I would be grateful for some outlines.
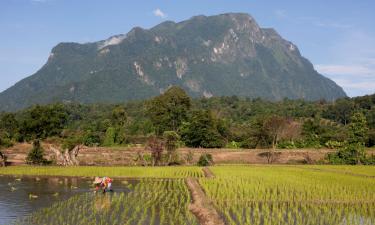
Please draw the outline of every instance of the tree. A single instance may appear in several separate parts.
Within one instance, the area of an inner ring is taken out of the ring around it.
[[[156,134],[161,135],[164,131],[169,130],[177,131],[179,127],[187,118],[187,114],[191,106],[191,100],[184,90],[178,87],[171,87],[163,94],[156,97],[149,102],[147,106],[147,113],[156,129]]]
[[[169,164],[174,163],[178,163],[178,153],[177,155],[178,142],[180,139],[179,135],[174,131],[165,131],[163,134],[164,139],[165,141],[165,145],[168,155],[168,162]]]
[[[331,106],[324,112],[325,117],[336,121],[341,123],[345,125],[350,122],[350,118],[354,109],[354,102],[352,101],[348,98],[341,98],[343,99],[339,99]]]
[[[146,149],[150,151],[151,151],[151,156],[153,161],[152,164],[154,166],[160,165],[160,164],[162,160],[162,156],[164,148],[164,143],[162,140],[155,136],[151,136],[148,141],[146,145]]]
[[[358,112],[353,114],[351,118],[351,122],[348,127],[349,136],[348,139],[340,150],[334,153],[328,155],[328,159],[331,163],[338,164],[360,164],[367,161],[365,151],[365,143],[367,139],[368,131],[367,124],[365,116],[360,112]]]
[[[115,107],[112,111],[112,124],[115,126],[124,127],[126,123],[127,119],[127,114],[125,108],[125,107],[118,105],[119,106],[115,106]]]
[[[355,148],[355,152],[357,163],[358,164],[360,163],[361,158],[365,157],[365,145],[368,135],[368,130],[366,118],[363,114],[364,113],[356,112],[358,113],[354,113],[350,120],[352,121],[349,125],[349,135],[348,142],[349,146],[351,146]]]
[[[34,140],[33,144],[33,148],[30,151],[27,156],[26,161],[29,164],[37,164],[41,165],[49,163],[48,162],[44,157],[44,151],[41,145],[39,140]]]
[[[279,140],[282,135],[285,131],[287,126],[287,121],[285,118],[278,116],[272,116],[265,120],[263,126],[264,126],[264,130],[268,135],[271,139],[272,147],[269,151],[267,155],[268,163],[272,163],[274,161],[275,151]]]
[[[52,136],[60,134],[66,123],[68,118],[68,115],[63,106],[64,105],[57,104],[53,105],[41,106],[37,105],[25,111],[22,120],[20,132],[22,136],[28,140],[35,139],[43,139]]]
[[[213,161],[212,155],[207,153],[203,154],[202,154],[199,159],[197,163],[198,166],[208,166],[213,165],[214,162]]]
[[[19,127],[19,125],[14,113],[5,113],[1,115],[0,122],[0,131],[7,133],[8,137],[12,139],[17,135]]]
[[[224,147],[225,143],[223,138],[218,131],[217,123],[210,112],[205,110],[199,110],[193,112],[188,122],[184,123],[180,130],[182,138],[186,145],[190,147],[218,148]]]
[[[103,142],[103,146],[105,146],[109,147],[114,146],[116,137],[116,131],[114,127],[109,127],[106,132],[105,135],[104,141]]]

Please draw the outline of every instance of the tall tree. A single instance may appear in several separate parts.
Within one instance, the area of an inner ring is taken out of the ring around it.
[[[264,125],[264,130],[268,135],[271,139],[272,148],[270,148],[268,154],[267,153],[268,163],[272,163],[274,160],[275,152],[278,142],[285,131],[287,127],[287,121],[285,118],[278,116],[272,116],[267,119],[264,122],[263,127]]]
[[[213,117],[210,111],[203,110],[199,110],[193,112],[188,122],[184,123],[181,129],[181,135],[183,140],[187,146],[192,147],[217,148],[223,147],[225,145],[224,138],[219,134],[217,122]]]
[[[186,120],[188,112],[191,106],[191,100],[184,90],[178,87],[170,87],[165,93],[161,95],[156,97],[150,101],[147,108],[147,112],[150,118],[156,129],[156,133],[159,135],[163,134],[164,131],[170,130],[177,131],[182,122]]]
[[[43,139],[50,136],[59,135],[64,127],[66,123],[68,115],[63,105],[57,104],[53,105],[41,106],[38,105],[31,108],[24,113],[23,118],[22,126],[21,127],[20,132],[27,140],[34,139]]]
[[[349,125],[349,136],[348,141],[349,145],[351,145],[355,148],[355,152],[357,163],[360,163],[360,159],[365,156],[365,145],[368,135],[368,130],[366,118],[363,114],[363,113],[358,112],[353,114],[351,118],[351,122]]]
[[[178,160],[177,147],[178,149],[178,142],[180,139],[179,135],[174,131],[165,131],[163,134],[163,135],[165,142],[165,146],[168,153],[168,163],[176,163]]]

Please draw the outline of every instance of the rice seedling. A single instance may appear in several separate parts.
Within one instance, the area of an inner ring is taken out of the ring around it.
[[[200,168],[196,167],[92,167],[88,166],[70,167],[42,166],[14,166],[12,167],[0,168],[0,174],[7,175],[30,175],[41,176],[45,175],[52,176],[86,176],[90,177],[97,176],[124,177],[136,177],[145,178],[149,177],[158,178],[174,178],[197,177],[203,177],[204,175]]]
[[[323,170],[336,172],[353,174],[354,175],[358,175],[371,176],[375,177],[375,166],[359,165],[314,165],[308,165],[303,167],[308,168]]]
[[[375,224],[375,178],[360,177],[332,172],[312,170],[288,166],[221,166],[211,168],[217,178],[211,179],[202,178],[199,180],[207,195],[211,198],[227,224],[325,224]]]
[[[195,217],[189,212],[188,207],[190,200],[190,196],[183,179],[165,179],[161,180],[149,179],[143,179],[132,187],[129,193],[98,194],[88,193],[74,196],[67,200],[58,202],[50,207],[38,211],[24,218],[17,220],[14,224],[75,224],[79,225],[88,224],[128,224],[132,225],[145,224],[182,224],[193,225],[197,224]]]

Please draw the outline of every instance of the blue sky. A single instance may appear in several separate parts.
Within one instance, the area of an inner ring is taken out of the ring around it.
[[[0,92],[22,79],[35,73],[46,61],[52,48],[60,42],[91,42],[105,39],[113,35],[126,33],[134,26],[149,28],[165,20],[181,21],[196,15],[213,15],[228,12],[245,12],[253,16],[261,27],[273,27],[286,39],[291,41],[298,46],[302,54],[312,62],[317,70],[342,86],[349,96],[354,96],[375,93],[375,1],[371,0],[322,0],[310,1],[286,0],[280,1],[262,0],[177,0],[139,0],[135,1],[117,0],[0,0]]]

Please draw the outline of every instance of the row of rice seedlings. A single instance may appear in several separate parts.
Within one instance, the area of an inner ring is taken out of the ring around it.
[[[217,177],[216,179],[201,179],[200,182],[210,196],[215,199],[243,201],[284,201],[333,202],[375,202],[375,179],[318,171],[311,171],[297,168],[285,167],[245,167],[216,167],[212,168]]]
[[[190,200],[190,196],[183,179],[172,179],[164,180],[144,179],[134,186],[128,185],[131,190],[129,193],[98,194],[88,193],[75,196],[65,201],[59,202],[48,208],[40,210],[25,218],[20,219],[14,224],[75,224],[79,225],[94,224],[127,224],[131,225],[158,224],[197,224],[195,217],[189,212],[188,207]]]
[[[333,171],[343,173],[348,173],[356,175],[372,176],[375,177],[375,166],[361,165],[309,165],[307,166],[302,166],[305,168],[311,168],[316,169]]]
[[[248,166],[223,166],[210,168],[215,174],[217,178],[211,179],[200,178],[200,183],[228,224],[375,224],[375,179],[320,171],[308,170],[290,167]]]
[[[292,225],[296,224],[317,225],[331,224],[370,225],[375,224],[375,215],[374,210],[368,210],[375,206],[373,203],[371,205],[365,204],[314,204],[292,203],[266,203],[255,202],[251,203],[238,204],[226,203],[217,203],[217,207],[225,209],[222,214],[226,223],[231,225],[236,224],[246,225],[255,224],[273,225],[274,224]]]
[[[136,177],[145,178],[149,177],[158,178],[174,178],[197,177],[203,177],[204,175],[201,169],[202,168],[189,166],[169,167],[92,167],[88,166],[70,167],[42,166],[14,166],[12,167],[0,168],[0,174],[9,175],[31,175],[40,176],[44,175],[55,176],[99,176],[122,177]]]

